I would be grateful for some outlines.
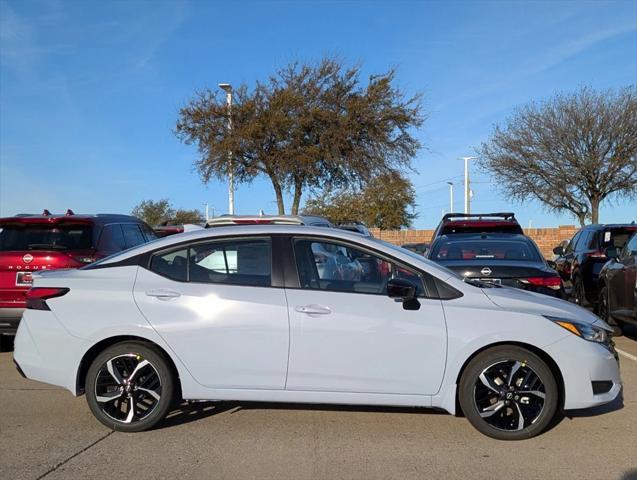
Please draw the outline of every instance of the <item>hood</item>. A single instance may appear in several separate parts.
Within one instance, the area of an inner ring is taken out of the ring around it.
[[[564,318],[587,324],[607,325],[601,319],[591,312],[575,304],[553,297],[541,294],[513,288],[502,287],[500,288],[486,288],[482,290],[488,298],[498,306],[506,310],[537,315],[546,315]]]

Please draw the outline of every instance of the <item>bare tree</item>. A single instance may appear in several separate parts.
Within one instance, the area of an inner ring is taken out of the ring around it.
[[[365,86],[361,86],[359,67],[346,67],[338,60],[327,58],[315,64],[303,65],[294,63],[278,71],[264,82],[258,82],[253,90],[243,86],[237,90],[232,111],[232,131],[227,128],[227,110],[222,98],[209,89],[200,93],[181,110],[175,133],[184,143],[197,145],[201,156],[194,164],[206,183],[213,177],[222,178],[228,175],[228,152],[232,152],[232,166],[236,180],[249,182],[259,175],[266,175],[272,183],[280,215],[284,213],[283,192],[293,192],[292,213],[297,215],[304,190],[358,187],[376,175],[391,171],[408,169],[412,158],[421,146],[410,130],[423,122],[419,96],[408,98],[393,85],[395,77],[393,71],[370,78]]]
[[[505,193],[510,197],[519,201],[538,200],[551,211],[572,213],[583,226],[588,219],[598,224],[600,204],[607,199],[634,198],[637,193],[637,87],[633,85],[617,91],[598,92],[586,87],[573,94],[558,94],[544,103],[527,105],[517,110],[503,127],[496,126],[490,139],[478,149],[482,167],[492,174]]]

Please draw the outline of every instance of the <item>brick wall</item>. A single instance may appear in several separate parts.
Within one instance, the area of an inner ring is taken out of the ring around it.
[[[579,228],[573,225],[566,225],[562,226],[549,228],[530,228],[524,229],[524,232],[536,242],[545,257],[549,259],[553,258],[552,249],[564,240],[570,239]],[[375,237],[399,245],[408,243],[430,242],[434,230],[411,230],[389,231],[382,231],[378,229],[370,229]]]

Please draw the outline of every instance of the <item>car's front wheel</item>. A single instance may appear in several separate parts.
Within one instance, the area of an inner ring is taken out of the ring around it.
[[[114,430],[129,432],[136,432],[150,429],[163,420],[172,404],[175,390],[175,378],[168,362],[162,353],[151,345],[140,342],[123,342],[108,347],[98,355],[89,367],[86,378],[86,393],[88,405],[95,416],[101,423]]]
[[[505,440],[518,440],[533,437],[543,432],[554,419],[558,409],[559,391],[555,377],[548,365],[538,356],[529,350],[516,346],[497,346],[484,351],[472,359],[463,372],[459,385],[459,401],[464,414],[474,427],[482,433],[493,438]]]
[[[613,335],[618,336],[622,335],[622,331],[620,323],[616,320],[613,317],[610,313],[609,302],[609,293],[608,288],[609,287],[605,286],[601,288],[599,295],[599,301],[597,309],[598,316],[609,324],[613,329]]]

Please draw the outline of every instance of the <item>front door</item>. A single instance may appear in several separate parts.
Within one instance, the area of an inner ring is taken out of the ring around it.
[[[284,289],[271,287],[271,246],[269,238],[209,241],[155,254],[151,262],[150,269],[140,268],[136,279],[134,296],[138,306],[151,324],[184,363],[198,383],[212,388],[285,389],[289,341],[289,327]]]
[[[298,238],[293,242],[301,289],[287,289],[290,320],[290,357],[286,389],[291,390],[399,394],[435,394],[439,389],[444,371],[446,356],[446,327],[441,300],[427,298],[421,275],[407,267],[399,265],[368,251],[333,241]],[[420,310],[405,310],[402,304],[386,296],[387,281],[393,277],[404,277],[416,283],[420,296]]]

